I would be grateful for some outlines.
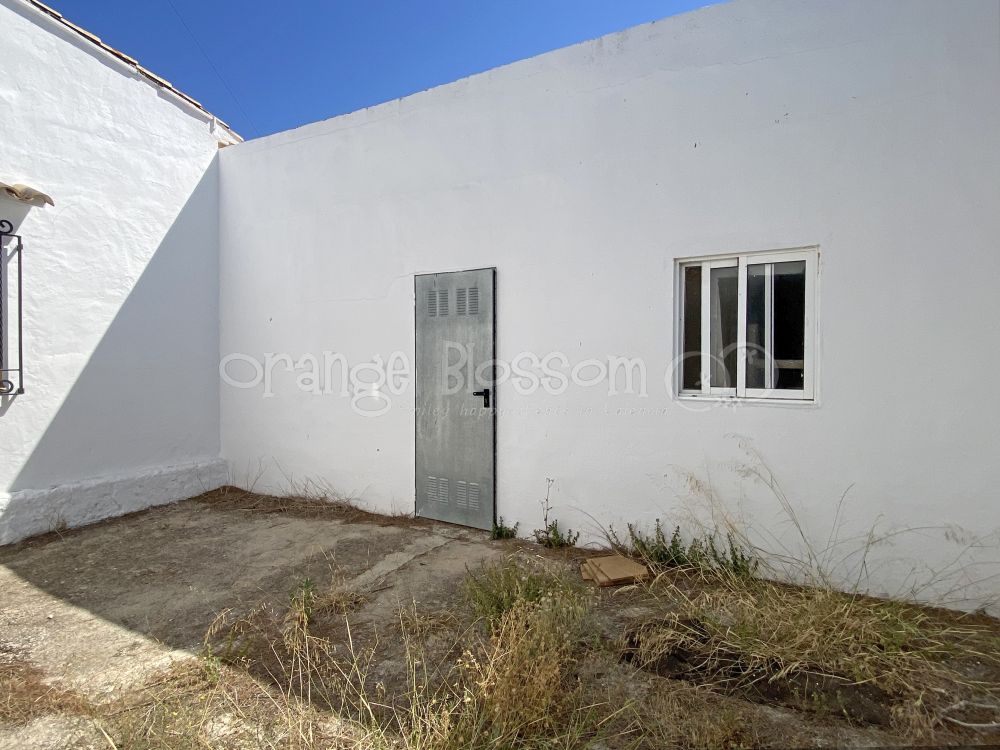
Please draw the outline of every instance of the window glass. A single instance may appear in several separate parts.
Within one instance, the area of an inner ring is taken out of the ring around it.
[[[782,263],[752,264],[747,265],[746,354],[746,388],[757,389],[803,390],[804,386],[805,285],[806,261],[791,261]]]
[[[773,387],[777,389],[803,390],[804,386],[805,281],[806,265],[804,261],[773,263],[773,297],[772,311],[774,338],[773,351],[775,374]]]
[[[767,264],[751,264],[746,267],[748,271],[747,288],[746,361],[746,387],[758,389],[769,387],[770,373],[768,366],[767,341],[769,334],[767,327],[769,317],[766,313],[768,284]]]
[[[681,365],[682,369],[682,389],[687,390],[701,390],[701,297],[702,269],[700,265],[684,267],[683,310],[683,348]]]
[[[710,386],[715,387],[734,388],[736,384],[738,309],[738,267],[711,268],[710,278]]]

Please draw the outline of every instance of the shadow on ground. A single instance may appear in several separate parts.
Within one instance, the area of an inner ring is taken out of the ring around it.
[[[436,606],[452,599],[466,569],[502,553],[483,533],[439,524],[383,524],[314,514],[264,513],[222,508],[194,499],[69,532],[62,537],[55,534],[0,549],[0,646],[37,665],[55,679],[90,694],[101,694],[135,685],[185,652],[198,653],[206,630],[220,611],[244,611],[262,601],[282,604],[305,577],[322,586],[337,569],[348,585],[370,593],[356,620],[391,620],[400,605]]]

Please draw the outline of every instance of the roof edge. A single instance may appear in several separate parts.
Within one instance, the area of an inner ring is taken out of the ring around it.
[[[142,66],[136,59],[102,41],[98,36],[71,22],[58,11],[37,0],[21,0],[23,4],[33,8],[89,42],[102,51],[133,69],[139,75],[153,85],[171,93],[186,105],[195,109],[209,118],[212,123],[222,128],[236,143],[245,140],[225,122],[210,112],[198,101],[176,88],[168,81]]]

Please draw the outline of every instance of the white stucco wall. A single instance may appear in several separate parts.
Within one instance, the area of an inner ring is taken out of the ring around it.
[[[865,580],[877,592],[906,593],[963,606],[979,606],[997,595],[997,452],[1000,410],[989,377],[998,370],[1000,191],[1000,7],[996,0],[750,1],[720,5],[574,46],[383,105],[226,149],[221,155],[221,352],[252,355],[343,353],[353,365],[413,349],[413,274],[489,266],[498,267],[498,354],[565,352],[571,362],[615,355],[643,357],[648,369],[648,396],[608,396],[607,388],[571,388],[564,396],[519,395],[508,382],[499,391],[498,511],[524,533],[541,525],[539,501],[551,476],[556,516],[594,536],[598,524],[680,518],[710,506],[685,472],[712,486],[724,506],[741,508],[764,544],[803,552],[772,491],[744,475],[748,459],[734,435],[744,436],[763,457],[819,547],[824,547],[846,490],[838,546],[828,554],[843,583],[853,576],[866,530],[909,530],[870,549]],[[741,405],[694,411],[674,399],[662,382],[672,357],[675,258],[806,245],[821,248],[819,398],[815,405]],[[344,397],[303,393],[280,365],[274,372],[273,393],[222,386],[222,452],[243,482],[284,490],[310,482],[356,497],[378,509],[413,509],[413,383],[381,418],[358,416]]]
[[[24,237],[25,394],[0,398],[0,544],[64,524],[74,525],[191,495],[224,482],[227,473],[219,455],[217,359],[218,351],[217,142],[234,138],[207,115],[139,76],[134,70],[21,0],[0,0],[0,181],[26,183],[53,195],[55,208],[30,208],[0,197],[0,218],[10,218]]]

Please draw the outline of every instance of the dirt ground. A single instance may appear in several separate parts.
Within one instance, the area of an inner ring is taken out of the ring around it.
[[[520,542],[491,541],[488,534],[455,526],[333,513],[262,512],[191,500],[0,549],[0,666],[12,680],[34,679],[46,692],[51,710],[25,712],[25,721],[0,724],[0,748],[112,747],[109,741],[74,704],[99,705],[138,689],[175,663],[198,658],[207,630],[221,611],[244,612],[263,601],[287,603],[290,592],[305,579],[325,582],[335,569],[345,576],[344,588],[365,592],[365,600],[350,616],[357,633],[367,625],[388,632],[403,606],[434,612],[452,609],[467,571],[512,554],[529,557],[548,556],[554,564],[573,565],[591,552],[550,553]],[[763,739],[769,746],[857,747],[905,744],[888,729],[720,695],[718,705],[752,713],[773,732]],[[613,659],[588,665],[609,691],[642,699],[665,678]],[[597,602],[604,638],[613,639],[626,622],[642,618],[647,610],[642,599],[602,589]],[[388,647],[374,673],[388,679],[402,670],[401,655]]]

